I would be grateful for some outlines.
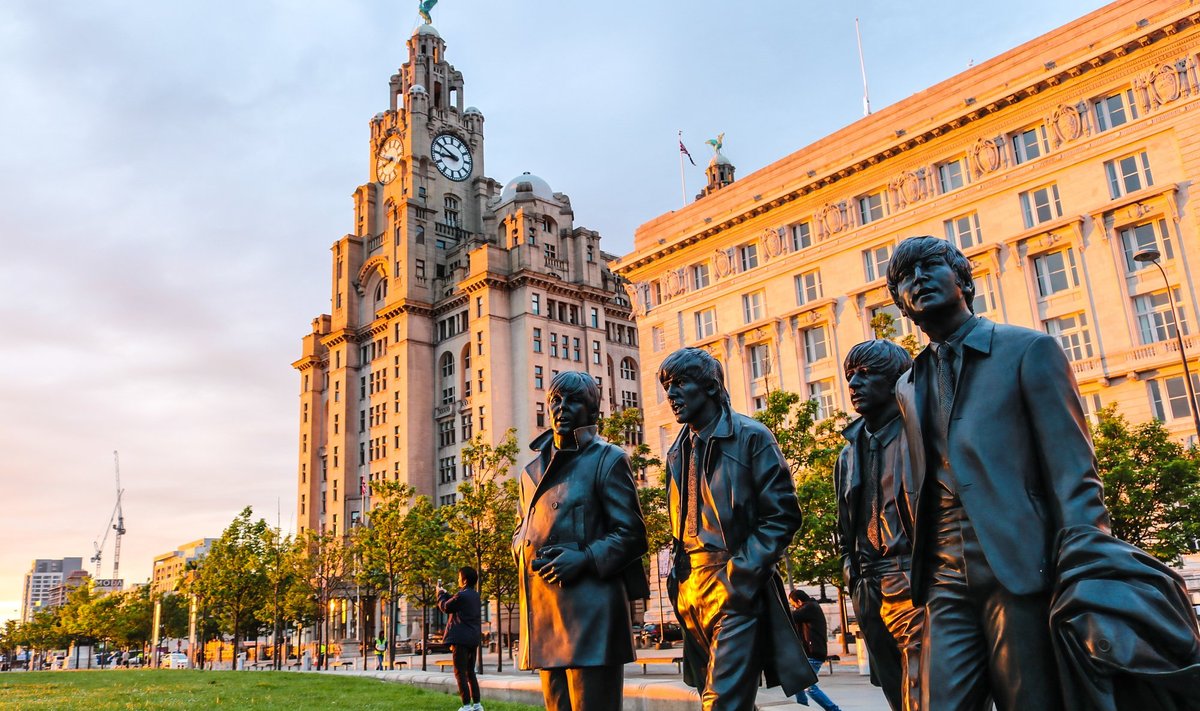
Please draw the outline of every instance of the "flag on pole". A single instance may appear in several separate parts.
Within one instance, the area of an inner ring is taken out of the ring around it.
[[[367,496],[368,492],[368,486],[366,477],[360,476],[360,492],[361,496]]]
[[[679,149],[681,154],[686,157],[693,166],[697,165],[687,149],[680,138],[679,141]]]

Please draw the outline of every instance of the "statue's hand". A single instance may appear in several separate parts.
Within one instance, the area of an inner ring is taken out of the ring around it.
[[[536,572],[549,584],[567,584],[577,579],[585,572],[588,557],[582,551],[552,546],[539,550],[539,557],[547,560]]]

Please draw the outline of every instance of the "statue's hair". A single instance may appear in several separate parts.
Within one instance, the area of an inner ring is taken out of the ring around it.
[[[848,373],[853,370],[864,366],[874,372],[882,373],[895,380],[912,366],[912,358],[908,351],[892,341],[884,339],[876,339],[857,344],[849,350],[844,363],[844,371]]]
[[[589,425],[597,422],[599,416],[601,396],[599,386],[593,377],[589,373],[578,371],[564,371],[554,376],[547,394],[548,398],[556,393],[562,394],[583,395],[589,416]]]
[[[975,289],[970,262],[960,250],[947,240],[927,235],[906,238],[897,247],[888,264],[886,276],[887,286],[895,304],[907,315],[904,306],[899,300],[897,290],[898,283],[906,276],[911,274],[917,263],[929,257],[935,256],[942,257],[955,273],[964,296],[967,307],[973,312],[973,301],[975,294]]]
[[[678,377],[684,377],[705,386],[712,382],[717,385],[719,403],[726,409],[730,408],[730,395],[725,386],[722,366],[718,360],[705,350],[693,347],[687,347],[678,350],[667,357],[660,366],[658,376],[660,383]]]

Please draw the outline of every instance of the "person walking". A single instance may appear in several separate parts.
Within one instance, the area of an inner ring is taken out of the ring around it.
[[[828,658],[827,643],[827,626],[825,616],[818,603],[803,590],[795,589],[789,595],[789,600],[792,607],[792,622],[800,639],[812,670],[816,674]],[[795,700],[802,705],[807,705],[807,697],[811,697],[826,711],[841,711],[839,706],[833,701],[815,683],[795,696]]]
[[[387,649],[387,644],[385,636],[382,632],[380,632],[374,644],[375,655],[377,664],[376,670],[383,670],[383,660],[384,654]]]
[[[458,577],[459,591],[452,595],[439,585],[437,590],[439,610],[449,615],[443,641],[451,646],[454,673],[462,705],[458,711],[483,711],[480,701],[480,688],[475,669],[476,657],[481,640],[481,604],[479,595],[475,589],[478,579],[478,572],[469,565],[459,568]]]

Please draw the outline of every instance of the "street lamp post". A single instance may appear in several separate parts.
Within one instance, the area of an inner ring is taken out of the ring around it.
[[[1185,386],[1188,397],[1189,411],[1192,415],[1195,432],[1200,443],[1200,414],[1197,410],[1195,393],[1191,378],[1184,342],[1179,322],[1177,306],[1175,302],[1172,289],[1165,271],[1159,261],[1161,254],[1157,249],[1148,248],[1137,251],[1132,257],[1134,261],[1145,263],[1151,263],[1158,268],[1163,278],[1171,311],[1172,322],[1175,327],[1177,343],[1184,373]]]

